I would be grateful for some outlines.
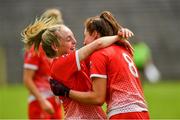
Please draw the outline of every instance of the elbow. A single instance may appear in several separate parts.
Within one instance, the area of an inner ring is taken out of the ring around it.
[[[105,103],[103,102],[99,102],[95,105],[100,106],[101,106]]]
[[[105,98],[97,98],[95,101],[95,105],[102,106],[104,104],[105,100]]]
[[[23,83],[25,87],[29,87],[28,86],[30,82],[30,79],[28,77],[24,76],[23,79]]]
[[[23,84],[25,85],[27,81],[27,79],[24,75],[23,77]]]
[[[26,78],[23,78],[23,83],[26,88],[28,86],[28,82]]]
[[[99,40],[96,40],[96,44],[98,49],[101,48],[105,47],[103,46],[103,42]]]

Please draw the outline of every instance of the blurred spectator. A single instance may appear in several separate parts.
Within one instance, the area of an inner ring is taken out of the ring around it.
[[[152,83],[155,83],[160,80],[161,76],[159,71],[155,65],[153,61],[151,50],[148,46],[144,41],[140,41],[136,36],[134,41],[133,39],[134,56],[134,60],[137,67],[140,72],[141,78],[143,80],[145,79]]]
[[[28,109],[28,115],[29,119],[61,119],[63,118],[62,109],[61,103],[57,101],[50,88],[49,81],[48,81],[50,74],[49,76],[50,68],[50,59],[47,58],[41,46],[39,49],[39,53],[35,52],[34,47],[29,47],[25,42],[25,50],[24,67],[24,71],[23,75],[24,83],[27,88],[28,89],[30,94],[28,100],[29,104]],[[49,25],[62,24],[63,24],[62,16],[60,11],[57,9],[48,9],[43,13],[41,17],[46,18],[50,18],[49,20],[54,21]],[[29,36],[27,36],[23,33],[27,33],[26,29],[22,32],[22,36],[24,40],[28,38],[31,34],[36,34],[39,28],[36,28],[37,31],[30,31],[33,32],[28,34]]]

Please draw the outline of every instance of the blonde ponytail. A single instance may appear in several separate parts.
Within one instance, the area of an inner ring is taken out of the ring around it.
[[[21,34],[23,43],[25,44],[25,48],[29,48],[34,44],[36,50],[38,50],[40,44],[42,39],[41,37],[45,30],[49,27],[54,23],[54,19],[50,18],[42,18],[42,17],[39,19],[36,18],[35,22],[32,24],[31,24],[23,30]]]
[[[55,8],[50,8],[52,9],[48,9],[40,16],[43,18],[48,18],[52,17],[53,20],[54,18],[54,24],[64,24],[64,23],[61,11],[60,10]]]

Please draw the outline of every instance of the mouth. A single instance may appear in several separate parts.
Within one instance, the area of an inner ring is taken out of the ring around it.
[[[72,51],[75,51],[75,47],[73,47],[69,49]]]

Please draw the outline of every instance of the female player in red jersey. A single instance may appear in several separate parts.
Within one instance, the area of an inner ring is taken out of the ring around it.
[[[24,71],[23,75],[24,79],[24,83],[30,93],[28,100],[29,105],[28,106],[28,118],[31,119],[61,119],[63,118],[63,114],[61,108],[61,103],[58,103],[50,88],[49,82],[48,81],[50,68],[50,64],[49,60],[42,49],[42,47],[39,48],[39,52],[37,54],[34,50],[34,46],[30,48],[25,42],[26,50],[25,49],[24,65]],[[52,8],[54,9],[49,9],[45,11],[42,15],[43,18],[50,18],[50,17],[54,19],[51,25],[64,23],[63,22],[61,12],[57,9]]]
[[[117,44],[113,44],[110,46],[99,50],[94,52],[90,57],[90,63],[89,67],[90,71],[90,76],[92,80],[92,91],[84,92],[76,91],[78,90],[69,89],[62,84],[57,85],[61,91],[66,93],[70,98],[79,102],[88,104],[101,105],[106,101],[107,105],[107,111],[109,119],[149,119],[149,115],[147,106],[144,97],[139,78],[139,74],[133,61],[133,50],[130,44],[127,40],[122,40]],[[107,11],[104,11],[98,16],[87,19],[85,26],[85,31],[84,33],[85,39],[84,43],[88,45],[92,42],[96,41],[95,39],[116,34],[121,27],[117,22],[111,13]],[[58,94],[63,95],[62,92]]]
[[[119,40],[119,36],[115,36],[103,37],[77,50],[75,50],[76,40],[72,32],[67,26],[63,25],[61,25],[49,26],[49,22],[51,22],[51,20],[47,19],[40,19],[26,29],[28,30],[26,31],[35,31],[31,34],[25,34],[29,32],[24,33],[24,42],[28,44],[29,46],[34,45],[36,50],[38,50],[40,45],[42,45],[42,47],[46,54],[49,58],[54,58],[54,59],[51,64],[51,77],[58,80],[60,82],[72,89],[74,89],[80,91],[90,91],[92,83],[89,77],[89,73],[84,60],[93,52],[98,49],[106,47],[115,42]],[[66,97],[59,98],[62,99],[64,107],[65,115],[65,119],[106,119],[106,116],[101,107],[101,106],[83,104],[73,100]],[[128,37],[132,36],[132,32],[127,29],[122,29],[126,31],[120,33],[124,34],[128,33],[127,37]],[[38,31],[32,29],[37,27],[38,25],[39,27]]]

